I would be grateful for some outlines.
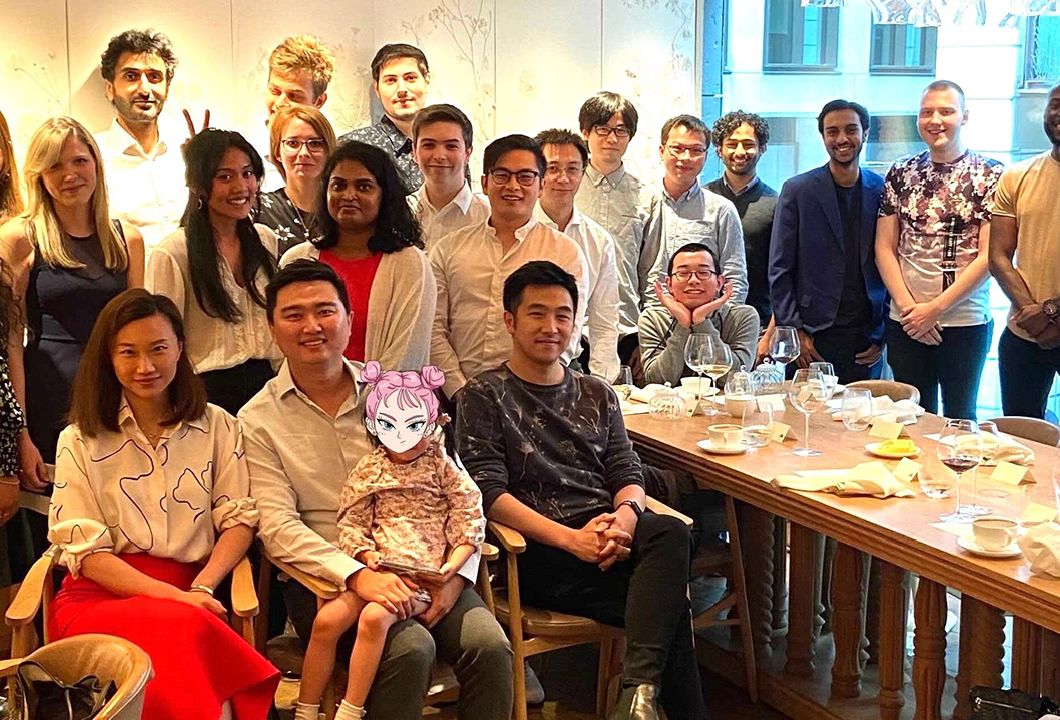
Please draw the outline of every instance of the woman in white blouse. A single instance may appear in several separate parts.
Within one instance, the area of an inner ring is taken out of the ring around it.
[[[54,639],[86,633],[113,634],[135,642],[151,656],[155,677],[147,688],[144,716],[153,720],[213,720],[231,715],[240,720],[262,720],[267,716],[279,673],[224,622],[225,609],[212,592],[249,549],[258,521],[237,421],[222,409],[207,403],[205,391],[186,354],[181,316],[170,299],[135,288],[119,294],[102,310],[83,354],[74,388],[69,425],[59,438],[48,540],[60,549],[60,562],[69,572],[47,618]]]
[[[250,217],[265,170],[260,156],[238,132],[207,128],[190,140],[184,148],[189,199],[180,229],[152,250],[146,268],[145,286],[152,292],[163,294],[172,299],[182,314],[187,330],[187,351],[197,373],[203,378],[210,401],[234,415],[273,375],[273,366],[283,359],[271,338],[265,313],[264,287],[276,270],[277,241],[272,229],[253,223]]]

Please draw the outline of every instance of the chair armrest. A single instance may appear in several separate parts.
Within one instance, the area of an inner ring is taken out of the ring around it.
[[[668,515],[676,518],[683,522],[686,526],[691,527],[694,521],[689,517],[673,509],[661,502],[649,496],[646,496],[646,508],[656,514],[663,515]]]
[[[0,678],[11,677],[15,675],[19,665],[24,658],[11,658],[13,659],[0,660]]]
[[[244,618],[257,616],[259,611],[259,604],[254,582],[253,574],[249,560],[244,555],[232,571],[231,596],[233,611],[236,616]]]
[[[57,547],[51,546],[33,565],[22,582],[18,592],[6,611],[5,620],[10,627],[20,627],[32,623],[41,606],[45,583],[51,581],[51,570],[60,552]]]
[[[324,600],[331,600],[338,596],[345,588],[339,587],[326,580],[308,574],[266,554],[265,559],[293,579],[311,591],[316,596]]]
[[[501,524],[495,521],[489,520],[487,526],[496,536],[505,550],[511,553],[522,553],[526,548],[526,542],[523,536],[517,531],[507,526]]]
[[[480,548],[481,560],[494,561],[499,557],[499,549],[495,546],[489,543],[483,542]]]

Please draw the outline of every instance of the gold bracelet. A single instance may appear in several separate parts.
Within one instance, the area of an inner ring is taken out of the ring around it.
[[[189,587],[189,592],[200,592],[205,593],[213,597],[214,595],[214,589],[202,584]]]

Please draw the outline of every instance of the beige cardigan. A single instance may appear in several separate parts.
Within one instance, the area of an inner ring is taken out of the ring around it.
[[[369,299],[365,348],[365,360],[377,360],[384,370],[407,370],[418,371],[429,362],[431,335],[436,306],[436,288],[434,275],[425,254],[414,246],[384,255],[374,278]],[[289,249],[280,260],[281,267],[301,258],[319,259],[320,250],[307,241]]]

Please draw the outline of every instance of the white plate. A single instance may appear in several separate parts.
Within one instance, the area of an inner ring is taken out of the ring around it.
[[[697,442],[697,447],[711,454],[726,455],[739,455],[747,452],[749,446],[743,445],[737,448],[724,448],[715,446],[709,438]]]
[[[920,454],[921,450],[918,446],[913,452],[904,453],[900,452],[881,452],[880,447],[884,442],[874,442],[866,445],[864,450],[875,456],[887,459],[896,459],[916,457]]]
[[[1016,543],[1011,544],[1008,548],[994,551],[984,549],[977,543],[973,536],[959,536],[957,540],[958,545],[972,554],[984,557],[993,558],[1011,558],[1023,555],[1022,551]]]

